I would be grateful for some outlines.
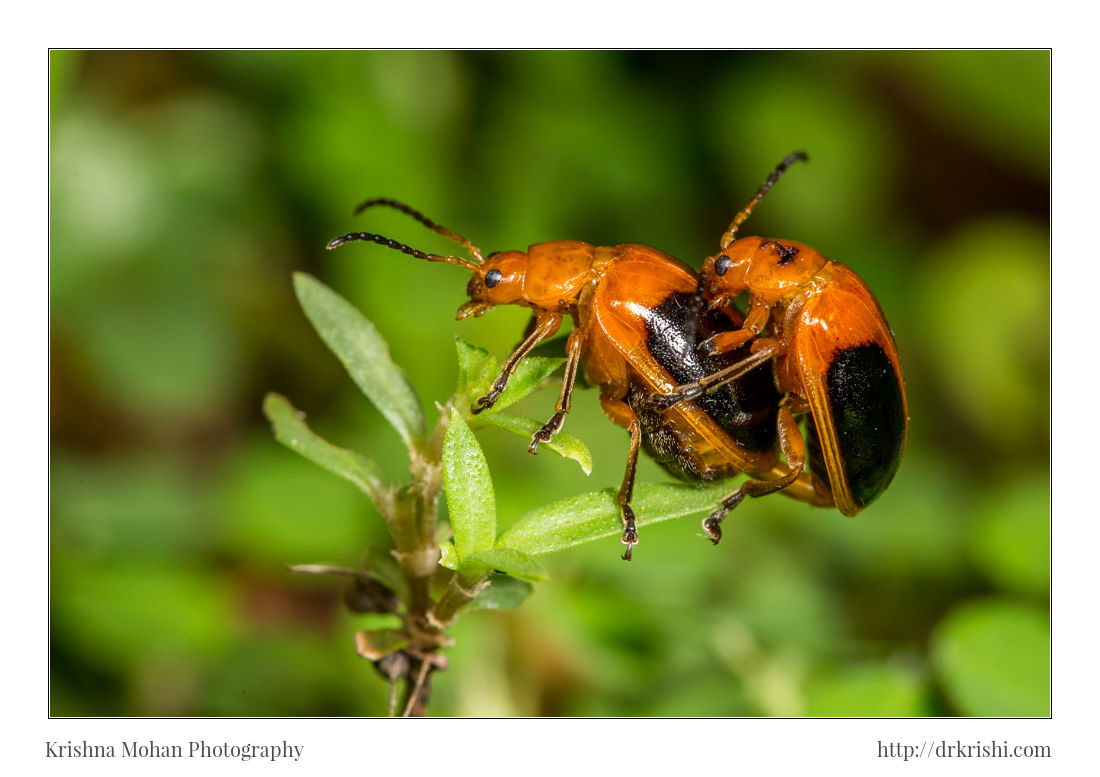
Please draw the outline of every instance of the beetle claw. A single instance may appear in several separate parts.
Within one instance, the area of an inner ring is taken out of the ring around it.
[[[717,347],[715,342],[716,336],[712,336],[701,342],[696,349],[699,354],[706,357],[714,356],[717,352]]]
[[[626,546],[626,550],[622,557],[623,560],[628,561],[632,560],[632,554],[633,548],[639,541],[637,531],[636,519],[632,509],[624,503],[621,507],[623,516],[624,530],[620,542]]]
[[[681,387],[677,390],[667,394],[658,394],[654,395],[649,399],[652,406],[661,411],[666,410],[684,401],[690,401],[704,394],[706,389],[697,384],[692,384]]]
[[[475,403],[471,407],[471,413],[476,415],[492,407],[499,397],[502,391],[494,388],[487,394],[477,399]]]
[[[722,535],[720,524],[728,510],[723,508],[714,512],[704,520],[702,525],[713,545],[717,545],[721,541]]]
[[[529,453],[533,454],[537,454],[537,446],[541,443],[546,443],[550,442],[556,432],[560,430],[564,419],[564,412],[559,411],[554,414],[549,421],[534,433],[528,449]]]
[[[626,550],[622,556],[622,560],[631,561],[633,548],[639,543],[637,532],[635,528],[629,528],[624,530],[623,534],[621,538],[621,543],[626,546]]]

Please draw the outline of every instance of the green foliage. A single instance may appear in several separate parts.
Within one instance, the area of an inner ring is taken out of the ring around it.
[[[544,383],[564,363],[565,359],[528,356],[517,367],[504,391],[492,407],[471,419],[474,428],[485,425],[497,427],[529,440],[542,424],[532,419],[499,412],[518,401]],[[469,344],[456,337],[456,345],[459,367],[459,383],[455,394],[463,401],[486,395],[499,372],[497,361],[485,350]],[[592,457],[586,445],[577,437],[567,432],[559,432],[551,441],[541,446],[577,462],[586,475],[591,473]]]
[[[534,555],[550,553],[589,541],[622,535],[622,524],[614,490],[582,494],[532,511],[522,516],[498,538],[496,545]],[[662,486],[641,484],[636,487],[632,504],[639,517],[638,527],[712,509],[722,494],[719,489],[701,489],[689,486]]]
[[[544,581],[549,577],[541,565],[528,554],[521,551],[506,547],[495,547],[473,554],[472,559],[500,572],[528,581]]]
[[[375,463],[354,451],[336,447],[312,432],[306,424],[304,414],[295,410],[288,400],[276,394],[269,394],[264,400],[264,411],[274,427],[276,439],[288,447],[298,451],[310,461],[355,484],[377,505],[384,487],[381,473]]]
[[[459,384],[457,393],[472,398],[482,396],[488,392],[492,383],[500,373],[496,359],[485,350],[464,342],[456,337],[456,345],[460,368]],[[505,389],[490,409],[484,412],[491,416],[515,403],[534,390],[564,363],[565,359],[528,356],[516,366]]]
[[[407,448],[413,449],[425,434],[425,423],[417,395],[390,357],[389,348],[374,326],[352,306],[321,283],[307,275],[299,273],[294,276],[294,286],[303,309],[324,341],[339,358],[356,384],[400,434]]]
[[[484,455],[461,415],[455,414],[451,418],[444,441],[443,456],[443,477],[455,548],[460,565],[476,553],[491,548],[496,535],[496,514],[492,483]]]
[[[518,608],[533,591],[532,583],[504,574],[491,576],[491,585],[482,591],[470,605],[470,609],[505,610]]]

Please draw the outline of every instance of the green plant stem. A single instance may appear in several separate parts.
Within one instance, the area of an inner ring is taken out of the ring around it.
[[[462,610],[471,603],[484,588],[489,584],[488,573],[476,578],[468,579],[456,572],[450,580],[433,612],[434,619],[441,629],[448,629],[457,619]]]
[[[410,450],[411,483],[395,492],[386,516],[396,547],[394,554],[408,586],[403,628],[409,642],[404,652],[409,658],[405,675],[406,689],[404,701],[400,707],[402,715],[423,715],[429,697],[432,673],[446,667],[446,660],[439,652],[454,642],[445,632],[457,619],[461,612],[488,583],[488,573],[472,579],[452,573],[438,602],[432,601],[431,582],[438,570],[440,554],[437,533],[439,499],[443,485],[441,460],[445,433],[451,418],[450,405],[443,407],[432,438]]]

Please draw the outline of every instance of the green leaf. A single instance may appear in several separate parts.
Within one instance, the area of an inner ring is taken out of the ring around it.
[[[498,374],[497,361],[484,350],[456,338],[459,367],[459,393],[463,393],[472,401],[488,393]],[[491,408],[484,412],[491,414],[499,411],[518,401],[535,390],[564,363],[564,359],[529,356],[522,360],[510,377],[506,388]]]
[[[524,580],[535,581],[547,581],[548,576],[541,564],[529,555],[511,548],[498,547],[474,554],[471,558],[495,570]]]
[[[518,366],[509,379],[507,386],[491,410],[495,412],[500,411],[523,398],[541,386],[543,381],[548,378],[564,364],[565,359],[556,359],[527,356]]]
[[[352,379],[399,433],[408,449],[413,449],[425,435],[425,422],[418,397],[401,370],[391,359],[388,346],[375,327],[353,306],[333,291],[309,275],[297,272],[294,276],[294,284],[301,306],[323,340],[344,365]]]
[[[497,362],[486,350],[470,344],[455,335],[455,342],[458,360],[458,383],[456,393],[463,394],[469,397],[476,397],[483,393],[482,387],[488,387],[496,377],[497,371]]]
[[[453,540],[449,540],[440,544],[440,558],[439,565],[447,569],[454,570],[458,570],[460,562],[456,552]]]
[[[381,471],[373,461],[352,450],[335,446],[314,433],[305,422],[305,415],[294,408],[287,399],[278,394],[270,393],[265,397],[263,408],[266,416],[272,424],[276,439],[287,447],[327,470],[350,481],[363,490],[377,507],[387,488],[383,480]]]
[[[546,448],[566,458],[576,461],[586,475],[591,474],[592,464],[592,456],[585,443],[575,436],[567,432],[558,432],[550,442],[540,444],[540,448]],[[529,441],[535,432],[541,427],[540,423],[528,418],[506,414],[494,413],[486,413],[476,417],[478,422],[504,429],[525,438]]]
[[[622,522],[614,488],[575,496],[528,512],[498,537],[496,546],[511,548],[533,555],[550,553],[575,545],[622,534]],[[691,486],[642,484],[636,487],[632,504],[639,526],[712,510],[729,490],[728,486],[716,488],[699,488]]]
[[[474,554],[493,547],[496,529],[495,498],[487,463],[479,444],[460,413],[453,411],[444,440],[442,460],[444,485],[456,553],[461,561]]]
[[[496,610],[501,609],[513,609],[519,607],[534,590],[533,585],[529,582],[506,575],[495,574],[491,576],[489,586],[482,590],[474,600],[468,605],[467,610],[482,609]]]
[[[1029,716],[1049,716],[1051,709],[1051,644],[1049,618],[1035,609],[1006,599],[995,599],[965,604],[955,610],[940,624],[932,639],[932,661],[948,695],[959,712],[964,715],[996,717]]]

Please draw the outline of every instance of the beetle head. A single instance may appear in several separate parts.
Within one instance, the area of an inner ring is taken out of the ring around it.
[[[476,267],[467,286],[468,301],[459,308],[456,318],[460,320],[472,316],[479,316],[496,305],[523,304],[523,291],[528,262],[526,253],[515,251],[507,251],[491,254],[482,265]]]
[[[775,302],[794,288],[811,280],[828,261],[820,252],[804,244],[792,241],[748,237],[736,241],[725,250],[705,261],[702,271],[709,293],[716,298],[729,299],[746,290],[759,302]]]

